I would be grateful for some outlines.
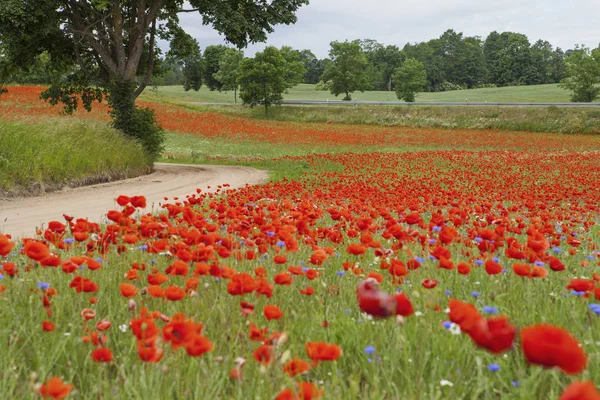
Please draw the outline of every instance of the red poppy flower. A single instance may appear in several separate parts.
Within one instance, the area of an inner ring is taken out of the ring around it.
[[[359,307],[363,312],[373,316],[383,318],[391,316],[396,312],[396,303],[394,297],[379,289],[376,279],[370,278],[363,281],[357,286],[357,295]]]
[[[264,306],[263,311],[264,315],[267,320],[277,320],[283,317],[284,314],[278,306],[274,305],[268,305]]]
[[[254,357],[256,361],[263,365],[268,365],[272,362],[273,356],[273,346],[265,344],[264,344],[260,346],[253,352],[253,357]]]
[[[309,363],[300,359],[296,358],[287,362],[283,367],[283,372],[287,374],[292,377],[293,377],[299,374],[302,374],[309,371],[311,367]]]
[[[132,297],[134,297],[137,293],[138,290],[136,286],[132,284],[126,283],[122,283],[119,285],[121,297],[122,296],[127,298]]]
[[[334,361],[338,359],[342,356],[342,350],[340,346],[334,344],[330,344],[323,342],[306,342],[305,345],[306,352],[309,358],[313,361],[313,365],[315,365],[321,361]]]
[[[109,348],[101,347],[103,348],[98,348],[94,350],[91,354],[92,359],[93,359],[98,362],[113,362],[113,357],[112,352]]]
[[[0,256],[6,257],[12,250],[14,248],[15,244],[15,243],[10,240],[8,235],[0,234]]]
[[[176,286],[170,286],[165,289],[165,296],[168,300],[173,301],[177,301],[181,300],[185,298],[185,291],[182,289]]]
[[[43,331],[50,332],[54,331],[55,329],[55,328],[54,324],[50,321],[43,321],[42,323],[42,327]]]
[[[559,368],[568,374],[577,374],[583,371],[587,364],[587,356],[575,338],[569,332],[559,327],[543,324],[523,328],[520,332],[521,340],[521,346],[526,358],[529,363],[541,365],[548,368],[555,367]]]
[[[72,390],[73,386],[72,384],[65,384],[61,378],[57,377],[54,377],[49,379],[40,387],[39,391],[40,395],[44,398],[48,398],[55,399],[59,400],[64,399],[69,395]]]
[[[572,382],[563,392],[558,400],[600,400],[600,394],[597,390],[595,384],[591,381]]]
[[[38,241],[30,240],[25,243],[23,248],[23,252],[30,258],[38,262],[42,260],[50,255],[50,251],[47,245],[43,243]]]
[[[426,279],[422,282],[422,286],[427,289],[431,289],[436,287],[438,283],[438,280],[434,279]]]

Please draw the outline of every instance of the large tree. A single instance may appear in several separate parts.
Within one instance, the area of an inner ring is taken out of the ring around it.
[[[220,62],[228,48],[223,45],[212,45],[205,48],[203,55],[203,78],[206,85],[211,91],[221,91],[222,83],[213,76],[220,70]]]
[[[573,91],[571,98],[573,102],[591,102],[597,99],[600,95],[600,48],[593,50],[583,46],[577,46],[566,59],[566,76],[561,83],[561,87]]]
[[[350,41],[341,42],[335,41],[331,43],[331,48],[329,54],[331,61],[327,66],[324,72],[322,80],[329,82],[331,93],[336,96],[341,94],[345,94],[344,100],[351,100],[351,93],[358,90],[363,91],[367,90],[369,85],[368,76],[366,72],[368,65],[368,61],[359,41]]]
[[[414,59],[407,59],[402,66],[398,68],[394,71],[393,78],[398,99],[402,99],[408,102],[414,102],[417,94],[424,89],[427,83],[427,75],[424,65],[420,62]]]
[[[219,61],[219,71],[212,76],[221,83],[221,91],[227,91],[234,90],[234,102],[237,102],[238,79],[240,71],[240,65],[244,58],[244,53],[239,50],[228,48]]]
[[[255,57],[243,60],[240,66],[238,81],[240,88],[240,96],[244,104],[248,104],[252,107],[260,105],[265,108],[265,113],[268,117],[268,110],[270,106],[282,104],[284,92],[300,83],[306,71],[297,53],[288,47],[284,47],[280,50],[272,46],[268,46],[261,52],[256,53]]]
[[[172,35],[179,33],[178,15],[183,12],[200,14],[203,25],[211,25],[235,46],[243,47],[250,43],[265,41],[276,24],[290,24],[296,21],[295,12],[303,5],[308,4],[308,0],[264,0],[250,1],[228,0],[88,0],[1,0],[0,5],[0,40],[2,48],[1,76],[6,76],[12,68],[26,68],[33,63],[38,55],[47,52],[54,67],[65,72],[61,81],[55,81],[45,95],[54,103],[65,102],[68,109],[76,108],[80,97],[86,107],[107,93],[115,126],[141,141],[155,158],[162,147],[160,137],[148,141],[146,128],[154,126],[154,119],[150,112],[136,108],[135,101],[150,81],[154,67],[157,37],[170,40]]]

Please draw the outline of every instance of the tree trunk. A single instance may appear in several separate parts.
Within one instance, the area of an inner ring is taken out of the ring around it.
[[[237,87],[238,86],[234,87],[234,103],[237,103]]]
[[[128,132],[128,128],[131,123],[131,121],[135,107],[135,94],[134,94],[137,84],[134,80],[118,79],[112,79],[108,87],[108,102],[112,109],[111,114],[113,118],[113,124],[115,128],[120,130],[123,132]]]
[[[268,106],[269,108],[268,104],[265,104],[265,117],[268,118]]]

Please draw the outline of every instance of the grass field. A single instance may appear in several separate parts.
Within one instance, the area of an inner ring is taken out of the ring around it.
[[[434,93],[420,93],[417,97],[417,101],[432,102],[462,102],[466,101],[477,102],[570,102],[570,91],[560,88],[555,84],[545,85],[525,86],[494,88],[475,89]],[[186,92],[179,86],[166,86],[148,90],[144,93],[144,97],[151,100],[164,100],[174,102],[206,102],[233,103],[234,99],[233,92],[225,93],[211,91],[204,87],[197,92],[192,91]],[[341,96],[337,98],[326,91],[316,91],[314,85],[302,84],[291,89],[284,96],[284,100],[341,100]],[[398,101],[394,92],[370,91],[365,93],[355,92],[352,99],[363,101]]]
[[[148,160],[142,153],[139,145],[122,137],[120,133],[108,127],[105,122],[67,120],[54,118],[42,122],[11,122],[0,119],[0,195],[30,195],[58,189],[66,185],[75,186],[97,183],[137,176],[148,172],[151,168]]]
[[[51,390],[42,384],[57,376],[69,387],[52,380],[54,393],[74,399],[319,399],[557,399],[565,391],[571,396],[560,399],[588,399],[574,383],[590,381],[582,390],[592,396],[600,379],[600,301],[599,274],[600,136],[519,131],[427,128],[259,120],[241,115],[202,111],[154,103],[160,123],[169,130],[165,159],[180,162],[245,164],[271,169],[271,183],[232,190],[223,189],[216,195],[190,193],[187,199],[170,199],[158,215],[136,216],[137,199],[120,198],[123,207],[108,214],[108,224],[98,225],[84,221],[57,221],[38,237],[30,239],[0,237],[0,341],[7,344],[0,356],[0,398],[34,399]],[[94,112],[85,118],[103,118]]]

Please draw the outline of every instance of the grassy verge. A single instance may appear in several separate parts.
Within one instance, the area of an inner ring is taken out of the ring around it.
[[[149,164],[139,145],[123,137],[104,122],[53,119],[42,123],[33,123],[0,121],[0,196],[37,194],[67,186],[77,186],[131,177],[143,174],[149,171]]]
[[[567,133],[600,133],[600,111],[596,109],[579,109],[551,107],[477,107],[387,106],[329,107],[284,106],[286,107],[274,107],[269,113],[269,119],[279,121],[326,123],[339,123],[361,125],[405,126],[419,128],[476,129],[491,129],[519,131]],[[187,106],[191,108],[243,115],[258,119],[266,119],[263,109],[242,107]]]

